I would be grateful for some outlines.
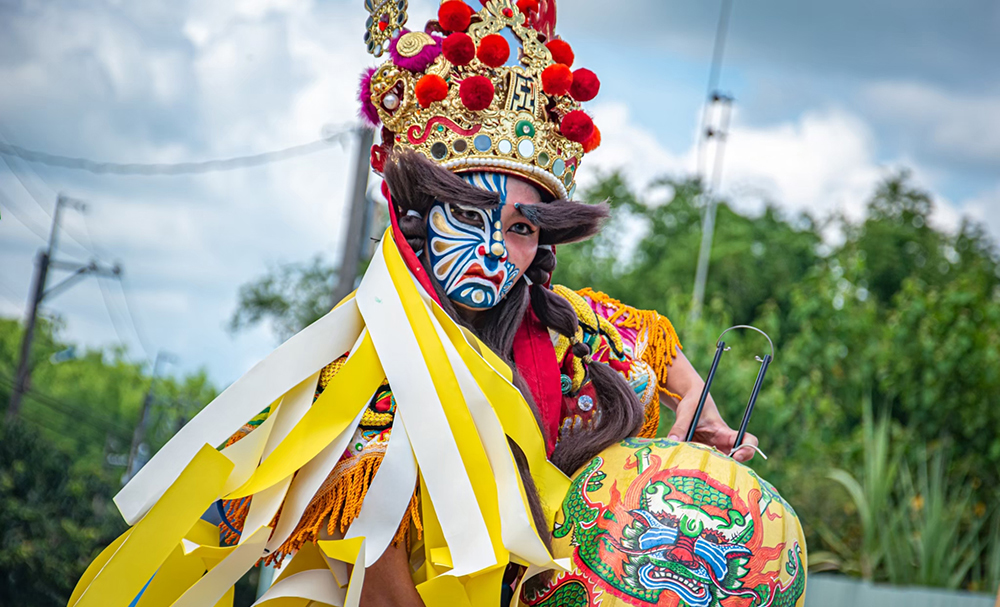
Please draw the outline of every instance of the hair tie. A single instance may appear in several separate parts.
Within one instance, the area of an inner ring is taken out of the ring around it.
[[[422,218],[422,215],[416,211],[412,209],[408,209],[406,212],[405,216],[411,217]]]

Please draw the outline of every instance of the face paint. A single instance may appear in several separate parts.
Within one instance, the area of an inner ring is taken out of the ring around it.
[[[496,209],[485,210],[437,201],[431,208],[428,215],[428,249],[432,272],[443,287],[448,298],[457,303],[473,309],[487,309],[496,305],[515,284],[519,271],[508,259],[501,213],[507,197],[507,176],[499,173],[473,173],[460,175],[475,187],[499,193],[500,203]]]

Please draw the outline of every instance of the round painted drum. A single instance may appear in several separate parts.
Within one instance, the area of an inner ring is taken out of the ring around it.
[[[613,606],[700,607],[801,607],[804,603],[807,564],[804,535],[796,513],[772,486],[747,467],[709,447],[663,439],[629,439],[602,452],[575,475],[554,526],[554,556],[571,558],[572,571],[556,575],[541,591],[524,591],[523,602],[536,607],[609,607]]]

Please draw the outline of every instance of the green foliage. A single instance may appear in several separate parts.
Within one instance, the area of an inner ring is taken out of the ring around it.
[[[980,538],[987,520],[985,510],[974,504],[972,487],[965,478],[949,476],[946,456],[942,449],[903,448],[900,441],[891,443],[889,418],[883,417],[874,423],[867,405],[863,428],[864,466],[860,480],[845,470],[833,469],[828,476],[844,488],[857,509],[861,523],[862,535],[860,544],[854,549],[848,546],[849,541],[828,526],[820,524],[821,536],[842,557],[841,569],[858,572],[867,580],[883,580],[900,585],[918,585],[956,589],[972,578],[994,583],[998,580],[988,551],[984,551]]]
[[[998,582],[994,529],[975,513],[1000,500],[1000,410],[993,401],[1000,390],[1000,277],[996,247],[980,226],[965,222],[956,235],[939,231],[930,224],[932,197],[912,186],[905,171],[887,177],[872,195],[865,221],[855,224],[836,216],[822,223],[806,216],[787,220],[771,208],[756,216],[740,214],[720,202],[703,317],[694,323],[688,315],[700,234],[700,192],[698,183],[660,180],[647,192],[636,192],[617,174],[608,175],[583,195],[592,202],[610,198],[614,215],[603,233],[591,242],[561,247],[554,281],[576,288],[591,286],[636,306],[656,309],[673,320],[695,368],[708,369],[719,332],[733,323],[751,323],[770,333],[778,349],[750,427],[771,459],[753,466],[780,489],[802,516],[815,566],[834,567],[873,579],[994,589]],[[735,423],[740,417],[758,368],[752,356],[766,351],[759,336],[728,334],[731,352],[724,358],[712,392],[725,417]],[[910,443],[907,459],[889,449],[889,437]],[[905,492],[919,492],[929,509],[916,512]],[[821,233],[840,233],[839,246],[825,245]],[[937,478],[965,478],[964,489]],[[889,532],[890,513],[906,512]],[[829,475],[848,491],[833,491]],[[866,402],[878,407],[874,415],[866,412]],[[927,493],[936,491],[941,501],[932,502]]]
[[[269,321],[272,329],[282,341],[286,339],[325,314],[332,306],[331,296],[336,275],[335,268],[326,264],[321,256],[317,256],[307,263],[292,263],[273,266],[261,277],[240,287],[238,307],[230,321],[230,329],[235,332]]]
[[[0,430],[0,605],[64,606],[78,578],[97,553],[126,528],[110,498],[117,492],[141,406],[151,382],[147,366],[128,362],[122,349],[86,351],[77,358],[54,363],[52,355],[72,346],[57,337],[58,323],[42,320],[38,326],[32,354],[32,380],[18,419]],[[217,394],[203,371],[184,377],[157,378],[146,440],[151,452],[159,448],[179,427]],[[22,335],[21,325],[14,319],[0,319],[0,410],[6,413]]]
[[[0,428],[0,563],[0,602],[7,605],[58,606],[65,605],[77,580],[100,549],[124,531],[125,527],[110,499],[117,488],[112,475],[73,473],[74,465],[70,457],[52,448],[42,436],[28,425],[13,423]]]
[[[628,293],[630,305],[650,309],[662,309],[670,297],[691,295],[700,242],[702,206],[700,185],[694,181],[658,180],[651,186],[650,199],[642,199],[629,189],[620,175],[611,173],[583,195],[590,201],[608,200],[614,212],[613,218],[600,235],[588,242],[560,248],[556,280],[568,285],[585,285],[612,293]],[[712,269],[706,287],[706,300],[719,298],[724,308],[737,323],[753,319],[759,307],[772,300],[787,309],[789,289],[805,275],[814,262],[819,238],[811,219],[803,216],[793,225],[783,220],[776,209],[769,206],[759,218],[750,218],[736,213],[725,202],[717,208],[717,227],[710,261]]]
[[[864,407],[865,415],[863,425],[864,463],[861,481],[856,480],[853,475],[842,469],[832,469],[827,476],[839,484],[847,491],[857,510],[861,521],[862,535],[857,567],[865,579],[873,579],[875,571],[880,567],[884,550],[899,539],[892,536],[893,531],[887,529],[884,522],[892,518],[896,507],[891,498],[891,493],[898,469],[898,457],[890,452],[890,423],[888,417],[882,417],[876,422],[872,422],[871,405]],[[845,546],[828,527],[820,526],[822,535],[836,550],[849,559]]]
[[[720,331],[733,324],[753,324],[768,332],[778,347],[749,430],[759,436],[769,461],[754,460],[755,469],[777,486],[802,517],[814,566],[838,568],[871,579],[995,589],[1000,577],[1000,513],[993,524],[984,523],[986,504],[1000,504],[1000,345],[1000,255],[981,226],[967,222],[953,235],[932,226],[933,197],[911,185],[906,171],[887,176],[872,194],[864,221],[855,223],[834,215],[821,221],[806,215],[788,218],[769,205],[757,216],[739,212],[720,200],[703,313],[697,322],[689,317],[704,200],[698,181],[660,178],[647,191],[637,192],[617,172],[602,176],[582,197],[590,202],[609,201],[613,214],[602,233],[590,241],[559,247],[554,281],[574,288],[593,287],[639,308],[654,309],[671,318],[696,369],[708,369]],[[269,319],[280,337],[287,336],[321,315],[328,308],[332,270],[317,259],[310,264],[279,266],[241,290],[241,307],[232,320],[236,329]],[[730,333],[726,340],[733,350],[724,358],[712,392],[724,416],[733,423],[740,419],[759,366],[752,356],[767,351],[760,335]],[[905,457],[889,445],[909,444]],[[670,427],[670,414],[663,416],[662,430]],[[919,494],[926,509],[913,509]]]

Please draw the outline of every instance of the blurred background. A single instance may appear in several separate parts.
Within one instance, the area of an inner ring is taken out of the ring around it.
[[[555,281],[576,288],[589,286],[671,318],[695,367],[707,370],[721,329],[740,322],[768,331],[778,347],[750,428],[770,458],[753,464],[796,507],[808,535],[811,569],[879,583],[961,590],[975,604],[991,605],[1000,581],[1000,95],[1000,5],[993,1],[845,0],[835,3],[711,0],[560,0],[557,31],[603,82],[601,94],[589,105],[604,143],[584,161],[578,198],[611,201],[615,214],[603,234],[591,242],[560,249]],[[361,43],[366,12],[360,0],[0,1],[0,409],[7,412],[0,449],[0,604],[62,605],[93,555],[125,528],[110,500],[125,479],[207,402],[288,336],[330,308],[337,285],[355,276],[386,220],[376,175],[358,181],[357,80],[363,68],[377,64]],[[749,336],[734,339],[712,391],[731,424],[737,423],[756,376],[759,341]],[[418,27],[437,12],[435,0],[410,1],[411,26]],[[236,604],[253,602],[250,579]],[[17,399],[18,371],[30,379]],[[38,302],[32,337],[23,335]]]

